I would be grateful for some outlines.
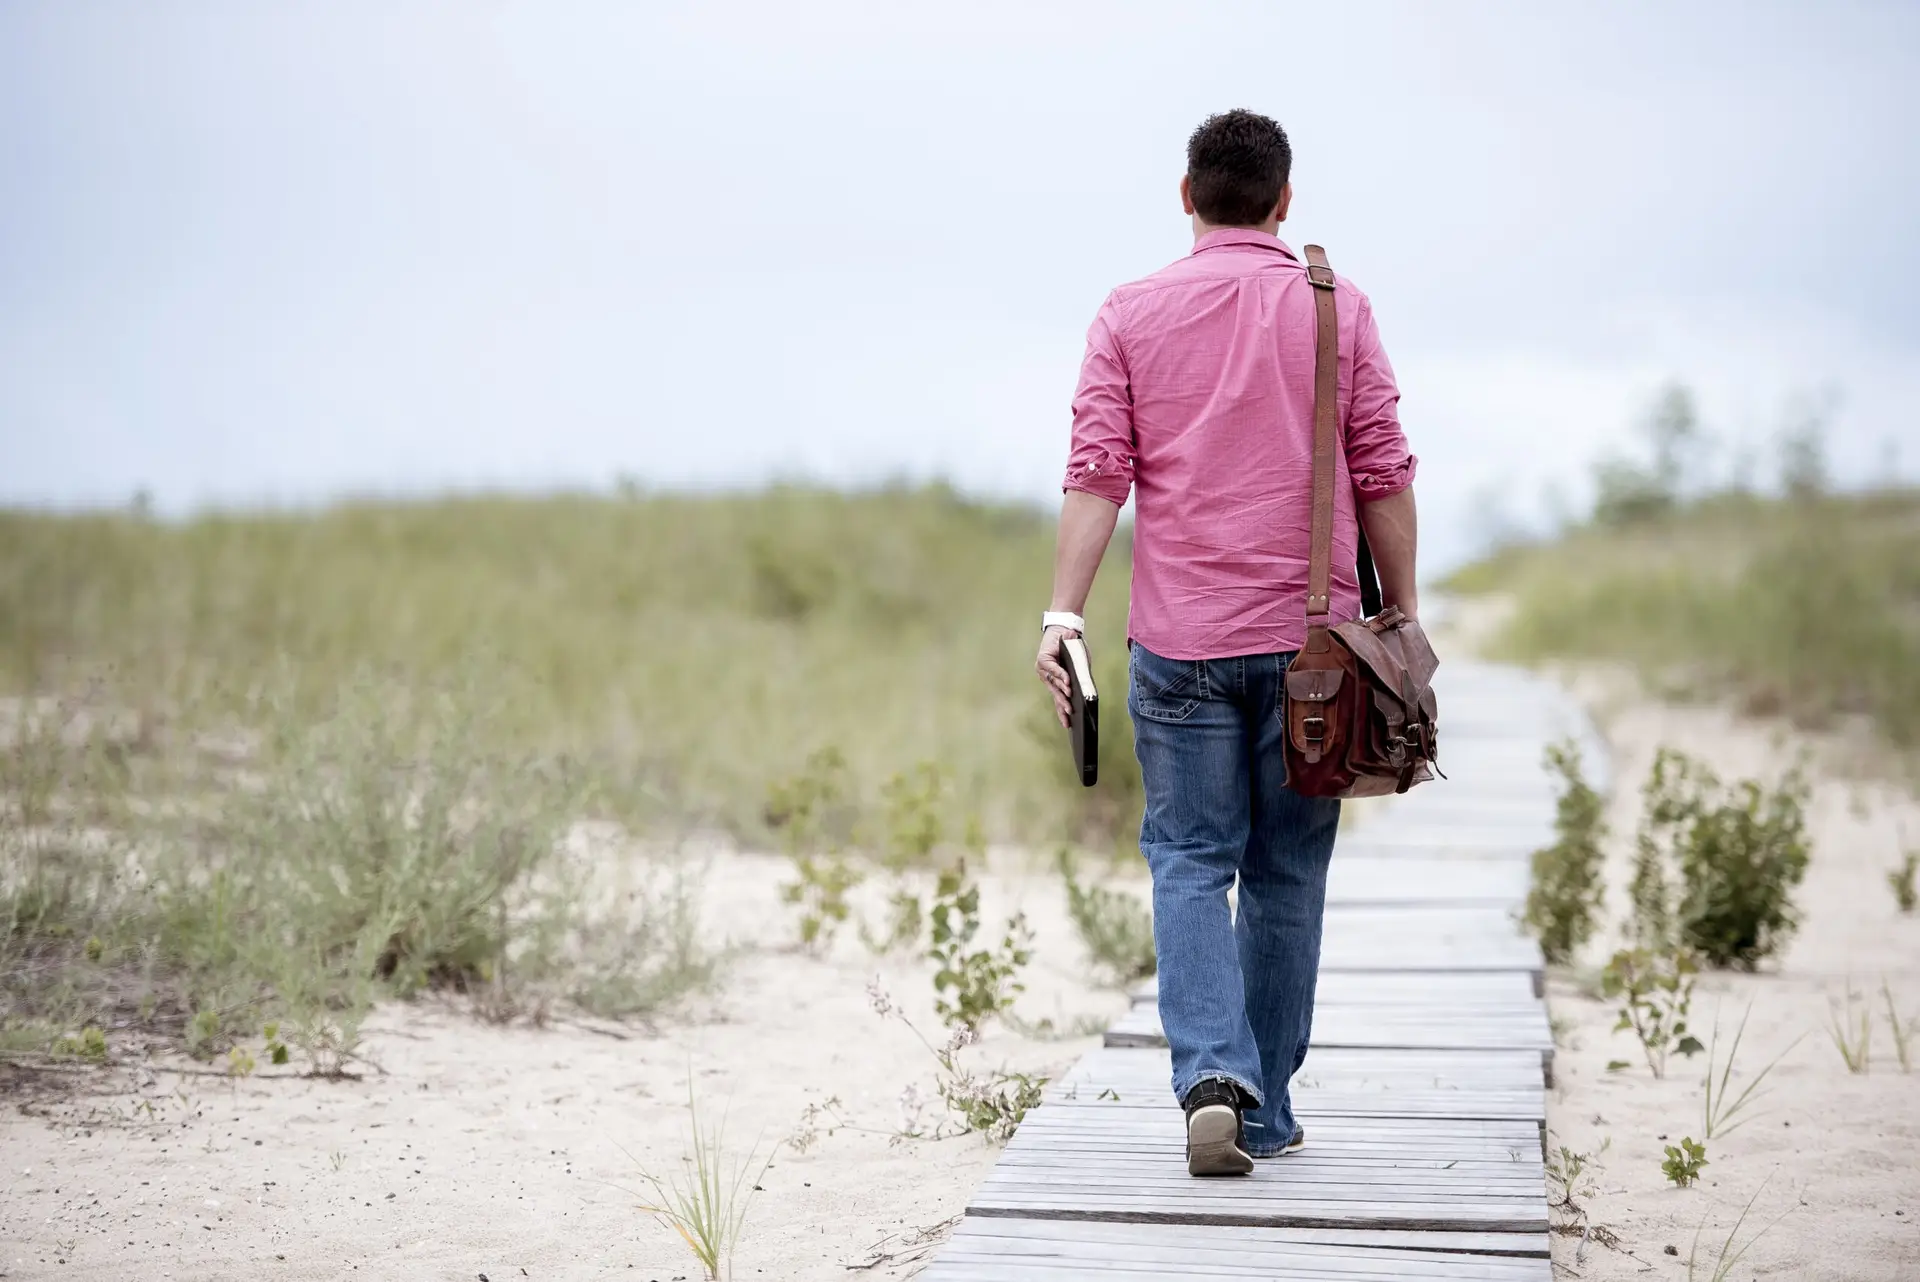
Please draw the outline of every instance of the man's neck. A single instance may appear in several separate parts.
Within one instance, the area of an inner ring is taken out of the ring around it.
[[[1191,217],[1195,242],[1212,232],[1226,230],[1254,231],[1277,237],[1279,222],[1277,218],[1269,219],[1260,224],[1251,226],[1221,225],[1209,224],[1196,214]]]

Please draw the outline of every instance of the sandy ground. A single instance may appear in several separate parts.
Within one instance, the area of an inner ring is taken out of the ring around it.
[[[849,936],[824,960],[764,947],[792,938],[792,910],[776,900],[784,860],[722,853],[712,857],[702,890],[709,933],[742,946],[717,993],[654,1029],[496,1028],[431,1004],[382,1010],[369,1049],[387,1072],[354,1083],[145,1073],[136,1091],[73,1100],[36,1117],[0,1112],[0,1277],[92,1279],[694,1279],[701,1273],[676,1236],[639,1210],[637,1165],[664,1173],[688,1151],[688,1077],[709,1121],[724,1115],[732,1157],[794,1137],[808,1107],[838,1098],[841,1129],[823,1117],[806,1152],[783,1145],[755,1195],[733,1275],[782,1281],[906,1277],[926,1248],[914,1244],[957,1215],[999,1151],[975,1136],[896,1143],[904,1087],[933,1100],[935,1063],[906,1027],[873,1013],[867,989],[876,976],[922,1030],[935,1037],[930,967],[908,959],[875,959]],[[999,859],[982,884],[987,928],[1021,908],[1035,930],[1035,957],[1017,1010],[1027,1018],[1103,1026],[1126,1008],[1122,995],[1089,986],[1057,878]],[[1061,1070],[1097,1040],[1035,1040],[998,1030],[965,1054],[972,1065]]]
[[[1589,670],[1568,679],[1594,713],[1615,753],[1608,907],[1615,920],[1581,959],[1588,974],[1618,945],[1640,788],[1658,746],[1671,745],[1706,761],[1723,777],[1776,777],[1803,749],[1811,754],[1816,785],[1810,811],[1814,853],[1799,898],[1805,922],[1784,956],[1757,975],[1710,974],[1700,980],[1693,1004],[1694,1026],[1705,1041],[1718,1013],[1724,1041],[1752,1003],[1733,1090],[1780,1055],[1747,1124],[1707,1144],[1709,1163],[1695,1188],[1673,1189],[1660,1171],[1665,1144],[1703,1135],[1705,1056],[1671,1059],[1665,1081],[1654,1081],[1630,1032],[1613,1033],[1614,1008],[1581,994],[1580,966],[1552,983],[1549,1002],[1560,1033],[1556,1088],[1550,1098],[1550,1144],[1599,1155],[1577,1199],[1596,1231],[1588,1242],[1570,1234],[1555,1241],[1556,1275],[1592,1279],[1687,1278],[1687,1258],[1699,1232],[1698,1278],[1714,1277],[1720,1246],[1750,1200],[1753,1207],[1734,1249],[1761,1234],[1726,1278],[1920,1280],[1920,1075],[1901,1072],[1879,988],[1886,981],[1903,1019],[1920,1022],[1920,915],[1901,916],[1885,878],[1905,841],[1920,845],[1920,806],[1908,791],[1865,779],[1857,737],[1817,736],[1707,708],[1677,708],[1646,700],[1623,674]],[[1872,1052],[1867,1074],[1850,1075],[1827,1032],[1830,1005],[1850,987],[1872,1002]],[[1629,1071],[1607,1072],[1616,1058],[1635,1062]]]
[[[669,1170],[688,1149],[688,1080],[711,1117],[725,1111],[732,1157],[785,1140],[754,1199],[734,1276],[784,1281],[907,1277],[998,1153],[976,1137],[894,1143],[905,1087],[932,1098],[935,1064],[907,1028],[872,1013],[867,987],[876,978],[932,1036],[930,968],[916,961],[872,958],[849,934],[825,960],[781,950],[793,920],[776,895],[784,860],[718,852],[702,883],[709,937],[741,946],[718,993],[652,1028],[496,1028],[435,1005],[392,1006],[376,1019],[369,1049],[386,1071],[355,1083],[145,1072],[132,1089],[0,1116],[0,1278],[696,1279],[700,1272],[675,1237],[639,1210],[637,1167]],[[1701,756],[1725,776],[1774,775],[1803,747],[1814,753],[1814,860],[1799,898],[1806,922],[1785,956],[1759,976],[1713,974],[1700,980],[1693,1020],[1704,1036],[1718,1012],[1725,1033],[1753,1005],[1735,1084],[1782,1055],[1746,1125],[1708,1144],[1710,1164],[1697,1188],[1671,1189],[1659,1170],[1663,1144],[1701,1133],[1703,1058],[1674,1059],[1664,1082],[1641,1067],[1609,1073],[1609,1060],[1638,1060],[1638,1047],[1580,983],[1618,942],[1617,921],[1549,992],[1562,1043],[1550,1105],[1551,1144],[1597,1155],[1553,1248],[1560,1277],[1682,1279],[1698,1233],[1697,1278],[1713,1277],[1719,1245],[1751,1199],[1736,1247],[1759,1235],[1727,1278],[1920,1280],[1920,1076],[1901,1073],[1878,990],[1885,979],[1904,1019],[1920,1019],[1920,916],[1900,916],[1884,879],[1902,841],[1920,842],[1920,805],[1906,789],[1866,781],[1856,739],[1815,738],[1715,710],[1658,705],[1618,673],[1587,671],[1568,678],[1595,713],[1616,755],[1610,910],[1622,910],[1638,785],[1661,743]],[[988,925],[1022,908],[1037,932],[1023,1015],[1098,1028],[1125,1009],[1121,995],[1089,986],[1056,878],[1005,856],[982,882]],[[1874,1003],[1871,1071],[1849,1075],[1826,1032],[1830,1004],[1851,986]],[[1055,1072],[1096,1039],[1037,1040],[996,1030],[969,1062]],[[808,1108],[833,1098],[843,1127],[824,1119],[804,1153],[791,1145]]]

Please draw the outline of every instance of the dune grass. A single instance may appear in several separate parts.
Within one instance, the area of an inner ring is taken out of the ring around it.
[[[0,514],[0,693],[57,693],[97,682],[124,708],[204,726],[250,725],[266,692],[306,719],[324,716],[351,675],[371,672],[404,688],[460,671],[474,674],[502,708],[494,728],[515,749],[565,752],[616,773],[630,802],[757,835],[767,789],[822,747],[836,747],[866,789],[930,759],[944,768],[958,804],[982,814],[994,835],[1060,835],[1063,825],[1122,830],[1137,796],[1124,715],[1108,717],[1107,786],[1080,796],[1028,669],[1051,573],[1052,520],[1031,509],[973,504],[938,486],[844,494],[789,488],[733,497],[473,498],[414,504],[356,504],[308,515],[212,516],[174,525],[123,515]],[[1106,688],[1124,692],[1125,540],[1119,542],[1091,608]]]
[[[210,1055],[245,1044],[267,1051],[271,1023],[317,1073],[350,1071],[360,1019],[378,998],[430,990],[458,993],[484,1016],[541,1015],[561,1005],[614,1016],[648,1009],[712,977],[681,870],[583,850],[608,826],[660,846],[701,827],[772,845],[781,786],[826,752],[845,762],[848,843],[886,858],[900,780],[936,776],[949,832],[977,817],[991,836],[1111,848],[1137,823],[1139,792],[1124,715],[1109,715],[1101,788],[1081,790],[1030,665],[1051,570],[1052,521],[1032,510],[974,504],[936,487],[841,494],[789,488],[728,497],[565,496],[352,504],[310,514],[215,515],[172,524],[134,513],[0,513],[0,1048],[98,1047],[145,1039]],[[1125,694],[1123,540],[1090,607],[1104,687]]]
[[[1813,726],[1844,716],[1865,717],[1893,746],[1920,748],[1920,491],[1904,489],[1871,493],[1773,498],[1726,493],[1626,524],[1581,526],[1550,542],[1511,547],[1451,575],[1444,586],[1460,594],[1508,593],[1517,609],[1497,641],[1497,655],[1526,662],[1564,656],[1631,662],[1663,695],[1733,697],[1751,712],[1786,715]]]

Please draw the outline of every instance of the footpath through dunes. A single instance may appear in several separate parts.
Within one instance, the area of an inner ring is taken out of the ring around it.
[[[1363,803],[1376,811],[1335,848],[1310,1058],[1294,1083],[1296,1110],[1310,1139],[1304,1153],[1259,1162],[1249,1178],[1198,1180],[1186,1175],[1181,1114],[1169,1091],[1170,1066],[1151,981],[1135,991],[1132,1008],[1027,1117],[931,1267],[924,1282],[1058,1282],[1086,1277],[1547,1281],[1551,1276],[1544,1163],[1545,1089],[1551,1080],[1553,1045],[1542,995],[1542,956],[1517,926],[1530,852],[1550,838],[1555,793],[1541,766],[1543,745],[1572,734],[1603,781],[1606,751],[1581,711],[1555,687],[1511,668],[1455,663],[1440,670],[1443,780],[1391,801]]]

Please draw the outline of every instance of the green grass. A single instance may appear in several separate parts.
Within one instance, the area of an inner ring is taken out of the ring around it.
[[[1814,726],[1851,714],[1867,718],[1888,741],[1904,750],[1920,747],[1920,490],[1788,499],[1724,494],[1625,526],[1584,525],[1549,543],[1511,547],[1454,573],[1443,586],[1460,594],[1510,593],[1517,608],[1495,647],[1495,655],[1527,662],[1562,657],[1619,660],[1635,665],[1661,694],[1733,697],[1751,712],[1789,716]]]
[[[541,1017],[560,1006],[615,1017],[649,1010],[711,980],[715,960],[697,940],[691,873],[656,855],[689,830],[718,827],[754,844],[775,842],[783,786],[820,759],[845,761],[845,794],[831,817],[854,858],[906,863],[940,831],[1108,847],[1136,825],[1140,793],[1122,708],[1109,715],[1101,788],[1081,790],[1030,663],[1051,572],[1053,523],[1031,510],[971,504],[940,487],[841,494],[792,489],[729,497],[475,498],[159,523],[136,514],[0,514],[0,1048],[50,1051],[143,1041],[251,1063],[254,1049],[274,1063],[270,1023],[311,1072],[352,1071],[361,1017],[382,997],[453,993],[486,1018]],[[1124,695],[1127,555],[1121,541],[1091,608],[1103,684]],[[612,823],[647,840],[585,854],[580,845]]]
[[[981,814],[996,836],[1084,837],[1122,832],[1134,821],[1138,795],[1124,715],[1109,715],[1104,767],[1112,782],[1081,796],[1030,669],[1038,615],[1049,595],[1053,522],[1034,510],[973,504],[937,487],[842,494],[788,488],[731,497],[472,498],[413,504],[356,504],[308,515],[213,516],[173,525],[118,514],[72,517],[0,512],[0,693],[59,693],[101,682],[112,700],[144,717],[214,727],[257,725],[264,693],[307,720],[325,715],[353,675],[370,672],[403,688],[469,672],[504,706],[497,730],[513,748],[568,753],[612,773],[630,804],[759,836],[766,791],[821,747],[837,747],[864,790],[930,759],[944,768],[958,806]],[[1124,692],[1127,555],[1121,538],[1090,608],[1106,688]]]

